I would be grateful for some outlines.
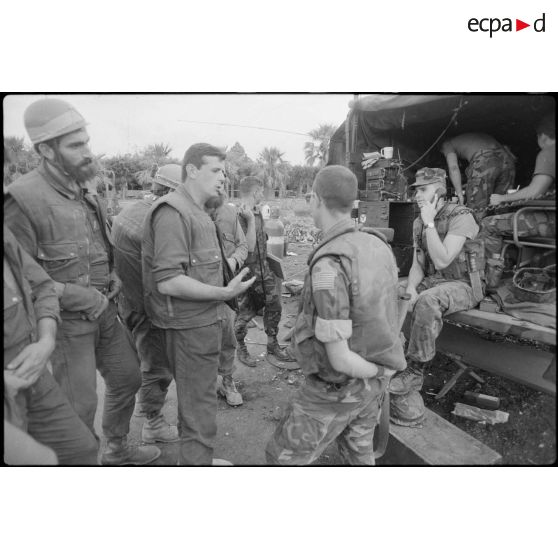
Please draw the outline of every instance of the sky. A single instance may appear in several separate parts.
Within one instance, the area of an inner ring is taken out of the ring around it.
[[[285,154],[284,159],[292,164],[304,164],[303,144],[310,138],[303,135],[323,122],[340,126],[349,111],[348,103],[353,97],[348,94],[272,94],[230,94],[155,95],[139,94],[117,95],[99,94],[49,95],[70,101],[89,123],[88,129],[94,154],[109,156],[139,150],[151,143],[167,143],[173,148],[171,156],[181,158],[188,146],[198,142],[207,142],[222,147],[232,147],[237,140],[245,149],[249,157],[255,159],[264,147],[276,146]],[[23,111],[32,102],[46,95],[8,95],[4,100],[4,136],[13,135],[28,138],[23,123]],[[294,132],[299,134],[240,127],[249,126]],[[237,126],[225,126],[221,124],[233,124]]]

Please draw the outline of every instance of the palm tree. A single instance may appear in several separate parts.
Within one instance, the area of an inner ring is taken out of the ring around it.
[[[13,154],[17,158],[19,154],[23,153],[26,149],[24,137],[11,136],[7,136],[4,140],[6,146]]]
[[[311,141],[305,142],[304,149],[306,163],[312,167],[317,160],[319,168],[321,167],[326,163],[330,140],[336,129],[335,125],[331,124],[321,124],[316,128],[307,133],[311,137]]]
[[[150,144],[144,149],[143,156],[148,159],[152,160],[158,165],[169,156],[172,151],[172,147],[168,144],[162,143],[153,143],[155,144]]]
[[[266,193],[273,192],[278,189],[283,193],[286,185],[287,170],[286,165],[289,165],[281,158],[285,155],[276,147],[266,147],[259,155],[258,160],[258,164],[260,168],[260,173],[263,179]]]
[[[11,136],[4,137],[4,144],[11,154],[13,159],[13,163],[17,166],[18,171],[25,173],[37,166],[39,162],[39,156],[32,147],[28,147],[23,137]]]

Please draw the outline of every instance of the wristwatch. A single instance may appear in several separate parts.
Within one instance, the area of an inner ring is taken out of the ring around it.
[[[434,222],[431,222],[427,224],[426,227],[431,229],[435,228],[435,226]]]

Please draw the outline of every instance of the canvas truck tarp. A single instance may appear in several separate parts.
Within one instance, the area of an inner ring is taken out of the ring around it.
[[[518,181],[529,180],[538,149],[535,128],[539,120],[545,113],[555,109],[555,102],[552,96],[541,94],[501,95],[462,94],[444,95],[379,95],[364,96],[351,103],[349,117],[351,130],[349,151],[357,152],[378,150],[386,146],[394,146],[394,156],[403,159],[408,166],[434,145],[428,155],[421,160],[419,166],[444,166],[445,162],[438,146],[445,138],[468,132],[481,132],[488,133],[507,146],[519,158]],[[331,138],[328,164],[345,164],[346,138],[346,126],[344,121]]]

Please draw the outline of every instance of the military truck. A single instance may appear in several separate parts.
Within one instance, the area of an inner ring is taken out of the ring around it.
[[[380,95],[354,96],[348,115],[331,138],[327,164],[342,164],[351,169],[358,179],[359,200],[352,216],[368,226],[393,228],[392,244],[402,280],[408,273],[412,262],[412,223],[418,212],[407,188],[418,169],[424,166],[446,168],[446,161],[439,149],[445,138],[468,132],[486,132],[507,146],[516,157],[516,181],[519,186],[529,185],[538,149],[535,127],[542,116],[556,107],[553,97],[541,94],[509,95]],[[482,381],[472,367],[510,379],[556,396],[556,346],[555,301],[549,300],[547,308],[552,323],[530,321],[528,313],[506,313],[489,297],[477,308],[447,316],[436,348],[457,362],[458,370],[435,397],[444,397],[462,375],[471,374]],[[449,463],[493,463],[498,461],[491,450],[465,437],[452,426],[430,412],[426,427],[418,434],[415,429],[392,427],[386,462]],[[525,267],[556,266],[555,239],[521,239],[515,234],[505,240],[508,249],[508,276]],[[496,206],[495,212],[527,211],[534,207],[556,212],[554,196]],[[385,153],[392,147],[391,158],[381,157],[372,165],[366,164],[373,153]],[[454,456],[439,448],[442,443],[454,447]],[[448,180],[448,198],[454,195]]]

